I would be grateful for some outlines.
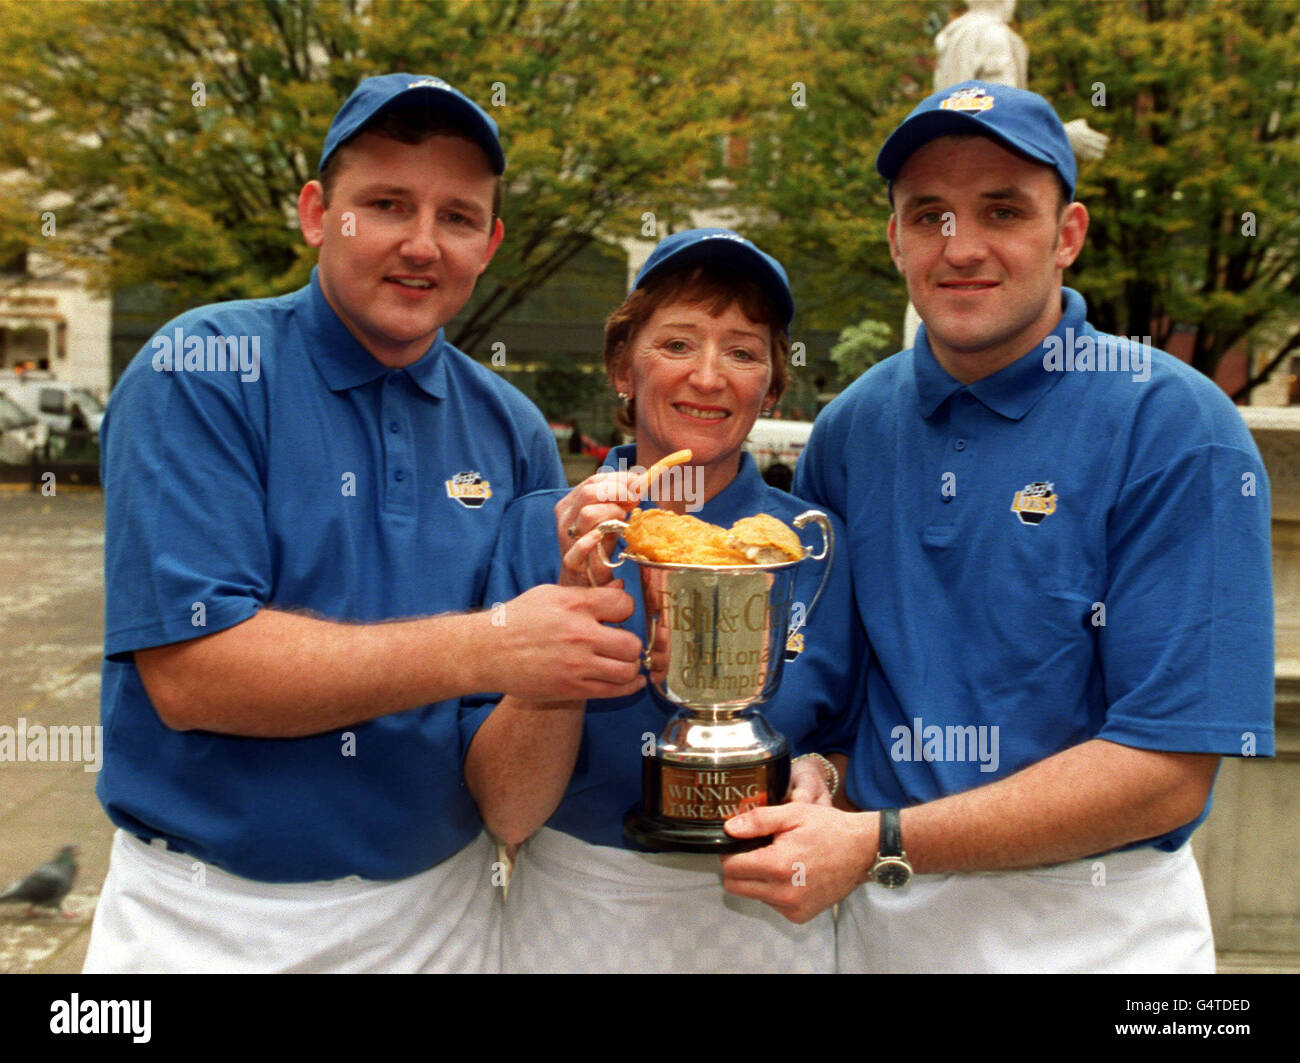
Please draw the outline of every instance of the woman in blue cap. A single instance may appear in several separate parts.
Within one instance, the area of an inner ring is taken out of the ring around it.
[[[466,779],[492,832],[519,850],[505,906],[504,971],[614,972],[834,971],[834,935],[830,914],[797,926],[766,905],[724,893],[717,855],[637,852],[623,840],[622,816],[641,797],[642,752],[667,721],[664,711],[645,689],[635,695],[579,703],[538,703],[510,697],[465,709]],[[777,403],[784,389],[793,303],[784,271],[776,260],[728,229],[697,229],[667,237],[651,254],[628,297],[606,322],[604,355],[608,375],[623,400],[620,424],[637,442],[611,451],[602,470],[569,492],[544,491],[516,500],[505,516],[485,601],[504,601],[533,585],[555,581],[583,587],[611,576],[591,555],[600,543],[599,522],[655,505],[727,527],[739,518],[767,512],[787,522],[809,507],[764,482],[743,444],[760,412]],[[852,611],[847,566],[835,559],[826,590],[799,636],[790,641],[781,687],[761,712],[796,752],[790,799],[830,803],[839,771],[820,753],[844,748],[856,729],[857,685],[865,650]],[[670,453],[690,448],[690,463],[663,476],[641,500],[641,472]],[[642,636],[646,631],[639,579],[627,580],[630,616],[607,617]],[[793,599],[811,604],[822,574],[820,564],[800,565]]]

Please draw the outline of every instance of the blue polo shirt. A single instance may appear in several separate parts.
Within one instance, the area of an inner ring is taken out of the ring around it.
[[[841,546],[845,541],[843,525],[831,515],[836,544],[825,591],[794,642],[800,652],[788,647],[780,687],[770,700],[759,707],[766,720],[787,739],[794,756],[805,752],[848,751],[855,735],[864,674],[865,645],[853,603],[847,560]],[[576,766],[561,803],[546,825],[592,844],[627,848],[622,835],[622,815],[642,797],[642,750],[646,734],[659,735],[671,714],[645,690],[629,697],[588,701]],[[558,581],[560,567],[553,509],[564,491],[547,491],[519,499],[507,512],[488,584],[488,601],[507,601],[533,586]],[[730,484],[692,515],[725,527],[744,517],[766,512],[788,523],[812,506],[765,483],[748,453],[742,453],[740,472]],[[636,603],[635,613],[620,626],[644,640],[647,628],[637,566],[629,561],[615,571]],[[823,575],[824,562],[805,560],[799,567],[792,600],[810,605]],[[494,706],[476,698],[465,699],[465,747]],[[635,444],[612,449],[606,460],[606,470],[636,465]],[[805,542],[818,548],[821,534],[810,526],[801,533]],[[653,508],[648,499],[641,508]]]
[[[471,841],[482,825],[462,779],[456,701],[427,705],[308,738],[263,739],[169,730],[160,720],[141,683],[132,652],[218,632],[248,619],[264,606],[361,623],[462,611],[479,606],[501,517],[515,496],[564,483],[554,439],[541,415],[520,393],[439,337],[420,360],[403,370],[387,370],[358,343],[327,303],[314,273],[310,285],[284,297],[206,306],[171,321],[133,360],[112,394],[101,437],[106,505],[106,629],[102,692],[105,755],[97,792],[114,824],[247,878],[273,882],[405,877],[433,866]],[[241,353],[237,372],[208,357],[212,337],[227,337]]]
[[[939,367],[921,328],[915,346],[872,367],[821,413],[798,469],[793,490],[846,520],[858,608],[872,649],[867,706],[850,765],[849,795],[862,808],[908,806],[984,785],[1093,737],[1143,749],[1233,755],[1271,755],[1274,675],[1268,482],[1256,446],[1233,404],[1211,380],[1163,352],[1151,350],[1146,373],[1139,350],[1123,340],[1111,356],[1108,340],[1086,323],[1082,296],[1065,288],[1061,323],[1042,345],[999,372],[966,387]],[[1195,821],[1145,844],[1171,850],[1182,844],[1208,810]]]

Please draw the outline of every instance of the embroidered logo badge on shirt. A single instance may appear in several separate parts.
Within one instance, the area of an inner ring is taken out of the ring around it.
[[[800,632],[794,632],[789,634],[785,645],[784,660],[787,663],[791,662],[797,658],[803,651],[805,647],[804,633]]]
[[[481,507],[492,494],[490,484],[476,471],[459,472],[445,482],[448,497],[454,499],[467,508],[475,509]]]
[[[1025,486],[1022,490],[1015,493],[1011,509],[1024,525],[1038,525],[1048,516],[1055,512],[1058,497],[1053,490],[1053,484],[1049,482],[1033,482]]]

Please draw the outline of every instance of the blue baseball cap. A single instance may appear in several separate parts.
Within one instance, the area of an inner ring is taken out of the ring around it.
[[[669,270],[697,264],[718,264],[730,266],[742,271],[759,285],[772,301],[788,330],[794,314],[794,304],[785,270],[778,261],[735,232],[720,228],[698,228],[670,235],[658,244],[636,276],[632,289],[639,288],[650,279]]]
[[[1048,102],[1034,92],[970,79],[940,91],[924,99],[886,139],[876,159],[876,170],[892,184],[908,157],[931,140],[947,135],[972,133],[988,136],[1012,150],[1053,169],[1074,197],[1078,164],[1061,120]]]
[[[333,152],[383,114],[397,107],[416,104],[444,117],[466,133],[486,154],[494,174],[504,174],[505,158],[498,137],[498,128],[495,122],[482,108],[442,79],[436,77],[401,73],[365,78],[336,114],[327,133],[318,169],[322,171]]]

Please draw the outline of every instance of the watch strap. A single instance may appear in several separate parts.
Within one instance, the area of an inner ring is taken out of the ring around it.
[[[878,853],[880,857],[901,856],[903,852],[901,833],[901,818],[899,809],[894,808],[880,810],[880,825],[878,847]]]

